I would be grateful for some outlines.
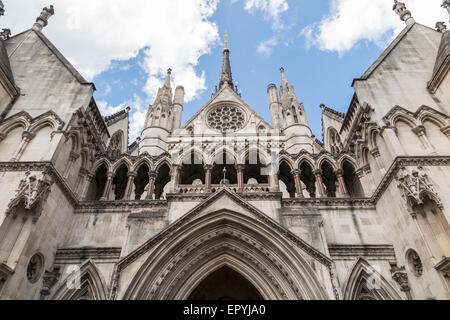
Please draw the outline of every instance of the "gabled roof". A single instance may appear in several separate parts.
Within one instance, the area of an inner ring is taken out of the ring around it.
[[[391,43],[379,57],[360,78],[358,78],[354,79],[352,86],[354,85],[355,81],[363,80],[367,80],[373,73],[390,54],[397,46],[401,41],[409,32],[415,25],[421,25],[417,23],[413,24],[409,25],[405,28],[402,31]]]
[[[4,43],[4,42],[1,38],[0,41],[0,67],[12,85],[15,86],[15,83],[8,56]]]
[[[7,43],[13,39],[20,36],[25,36],[26,34],[34,32],[38,37],[48,48],[55,56],[67,69],[74,77],[80,84],[87,85],[92,85],[95,91],[95,86],[93,82],[88,82],[63,55],[53,44],[42,32],[34,29],[30,29],[14,36],[5,41]],[[14,49],[10,56],[14,55],[15,52],[20,45]]]
[[[450,69],[450,31],[445,31],[442,36],[442,38],[438,52],[434,69],[432,77],[428,85],[428,89],[429,89],[431,93],[435,93],[438,88],[449,71]]]

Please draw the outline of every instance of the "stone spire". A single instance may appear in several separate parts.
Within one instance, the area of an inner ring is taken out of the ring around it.
[[[282,77],[282,86],[286,86],[284,85],[288,84],[288,82],[285,74],[285,70],[282,66],[280,69],[280,70]]]
[[[399,0],[394,0],[395,4],[394,2],[393,10],[400,16],[401,20],[405,22],[407,25],[411,25],[415,23],[415,21],[411,14],[412,13],[408,10],[407,9],[405,3],[401,2],[397,1]]]
[[[232,77],[230,59],[230,51],[228,47],[228,35],[229,34],[225,33],[225,37],[223,53],[223,61],[221,78],[219,87],[220,89],[225,86],[227,86],[233,89],[234,87]]]
[[[169,68],[167,71],[167,77],[165,81],[164,86],[167,88],[171,88],[171,79],[172,69]]]
[[[42,29],[48,25],[48,21],[50,17],[54,15],[55,12],[54,9],[53,5],[50,5],[50,7],[45,7],[42,11],[40,15],[36,20],[36,22],[33,26],[34,31],[35,30],[42,31]]]

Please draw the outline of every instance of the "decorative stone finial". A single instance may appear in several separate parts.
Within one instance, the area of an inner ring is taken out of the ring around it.
[[[171,78],[172,70],[170,67],[167,71],[167,75],[164,85],[167,88],[171,88]]]
[[[10,38],[11,34],[11,30],[7,28],[4,28],[0,33],[0,38],[3,38],[1,39],[6,40]]]
[[[54,15],[55,12],[54,9],[53,5],[50,5],[50,7],[45,7],[42,11],[40,15],[36,20],[36,22],[33,26],[33,29],[40,31],[42,31],[42,29],[48,25],[48,21],[50,17]]]
[[[227,32],[225,32],[224,39],[224,50],[229,50],[228,45],[228,37],[229,37]]]
[[[0,0],[0,16],[3,16],[5,13],[4,5],[2,1]]]
[[[415,23],[415,21],[412,17],[411,12],[408,10],[407,9],[405,3],[401,2],[397,1],[399,0],[394,0],[395,3],[394,4],[393,9],[400,17],[402,21],[406,22],[407,25],[410,25]]]
[[[446,26],[447,25],[443,22],[440,21],[436,23],[436,29],[440,32],[442,33],[446,31],[447,30]]]
[[[450,0],[444,0],[442,6],[444,8],[446,8],[450,16]]]

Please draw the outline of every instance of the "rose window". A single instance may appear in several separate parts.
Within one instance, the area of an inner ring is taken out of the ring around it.
[[[214,109],[210,112],[207,118],[208,124],[210,128],[217,130],[223,133],[230,133],[234,132],[243,128],[245,120],[245,116],[243,111],[240,108],[228,106],[222,106]]]

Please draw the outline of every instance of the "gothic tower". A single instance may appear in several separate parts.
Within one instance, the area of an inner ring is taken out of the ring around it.
[[[139,153],[141,154],[145,152],[153,156],[157,156],[167,152],[167,139],[173,131],[180,128],[181,124],[184,99],[184,89],[182,86],[178,86],[175,91],[175,98],[173,98],[171,83],[171,76],[172,70],[169,69],[165,82],[162,88],[159,89],[154,104],[149,106],[144,127],[139,144]]]
[[[277,88],[275,84],[270,84],[268,88],[269,107],[271,112],[272,122],[274,129],[280,129],[286,136],[286,151],[292,154],[298,153],[303,150],[310,152],[313,150],[313,143],[312,132],[310,128],[303,103],[300,103],[296,96],[294,88],[288,81],[286,77],[284,68],[281,68],[282,80],[278,96]]]

